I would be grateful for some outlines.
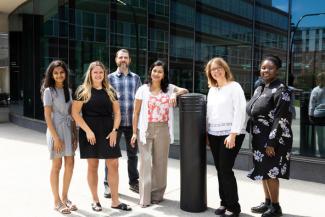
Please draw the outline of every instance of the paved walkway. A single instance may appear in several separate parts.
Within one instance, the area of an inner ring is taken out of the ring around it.
[[[1,175],[0,184],[0,216],[7,217],[46,217],[63,216],[53,210],[53,204],[49,181],[50,162],[44,134],[9,123],[0,124],[0,171]],[[103,212],[97,213],[93,212],[90,206],[91,198],[86,179],[86,160],[80,160],[77,153],[73,179],[71,184],[70,197],[78,206],[79,210],[68,216],[75,217],[86,217],[122,216],[143,217],[184,216],[214,216],[214,209],[218,207],[218,186],[216,172],[213,166],[207,166],[208,209],[202,213],[190,213],[183,211],[179,208],[180,188],[180,181],[179,160],[169,159],[168,178],[168,183],[164,201],[160,204],[151,206],[147,208],[141,208],[138,204],[138,195],[128,190],[127,165],[126,153],[124,151],[120,163],[120,191],[121,200],[131,205],[134,211],[130,212],[117,211],[110,209],[110,200],[102,197],[103,185],[99,183],[99,193],[101,202],[103,206]],[[321,217],[325,216],[323,209],[325,205],[325,185],[292,179],[288,181],[281,181],[280,199],[283,210],[285,216],[305,217],[306,216]],[[250,212],[250,207],[257,204],[263,200],[262,189],[260,183],[252,181],[246,177],[247,171],[235,171],[238,182],[239,196],[242,207],[242,217],[259,216]],[[101,163],[99,172],[100,180],[103,180],[103,169],[104,163]]]

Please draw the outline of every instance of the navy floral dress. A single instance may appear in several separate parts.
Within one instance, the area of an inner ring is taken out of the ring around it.
[[[249,120],[250,131],[252,134],[252,143],[254,168],[247,176],[254,180],[263,180],[273,178],[280,178],[289,179],[290,158],[292,146],[292,134],[291,125],[292,115],[290,111],[290,104],[291,94],[287,87],[279,80],[276,80],[267,85],[263,84],[256,89],[253,96],[247,105],[246,110],[249,116]],[[272,146],[275,150],[275,156],[269,157],[266,153],[266,146]]]

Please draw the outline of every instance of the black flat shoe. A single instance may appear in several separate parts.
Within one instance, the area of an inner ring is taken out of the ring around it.
[[[122,210],[125,211],[131,211],[132,209],[129,205],[122,203],[119,204],[119,205],[115,207],[112,207],[110,208]]]
[[[251,208],[251,212],[256,213],[261,213],[261,214],[265,212],[269,209],[270,205],[269,205],[264,202],[263,202],[258,206],[256,206]]]
[[[282,216],[282,210],[280,206],[279,206],[276,208],[275,209],[272,205],[267,211],[263,213],[261,217],[278,217]]]
[[[139,183],[134,183],[136,184],[131,184],[129,187],[130,190],[136,193],[139,193]]]
[[[221,215],[225,213],[226,212],[226,208],[227,207],[221,206],[215,210],[215,214],[217,215]]]

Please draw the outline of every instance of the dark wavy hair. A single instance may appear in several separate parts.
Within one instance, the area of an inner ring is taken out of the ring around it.
[[[282,67],[282,62],[281,60],[278,56],[270,54],[265,56],[264,56],[261,62],[261,63],[265,61],[266,60],[268,60],[272,62],[276,67],[278,69]]]
[[[158,60],[157,60],[150,66],[148,76],[148,82],[151,86],[152,82],[152,80],[151,75],[152,71],[155,66],[162,66],[164,72],[164,76],[162,80],[161,81],[161,88],[164,93],[166,93],[168,91],[169,79],[169,75],[167,66],[164,61]]]
[[[43,99],[43,94],[45,89],[47,88],[51,88],[55,90],[56,92],[55,85],[55,81],[53,77],[53,72],[56,67],[62,67],[65,73],[65,79],[63,83],[63,88],[64,92],[65,100],[66,103],[70,101],[69,84],[68,80],[69,76],[69,71],[67,66],[64,61],[60,60],[55,60],[51,62],[47,68],[45,73],[45,77],[43,80],[41,87],[41,94]]]

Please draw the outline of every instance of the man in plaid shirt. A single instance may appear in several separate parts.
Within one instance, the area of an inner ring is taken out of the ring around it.
[[[127,151],[128,161],[128,171],[130,190],[131,190],[137,193],[139,192],[139,174],[137,169],[138,159],[137,155],[138,149],[137,144],[133,148],[130,143],[133,132],[132,129],[132,121],[134,98],[137,90],[141,85],[141,81],[139,76],[129,70],[129,66],[131,62],[131,59],[129,55],[129,51],[125,49],[119,49],[116,54],[115,60],[117,67],[118,67],[116,71],[108,75],[108,79],[110,83],[117,92],[121,113],[121,121],[117,136],[117,144],[119,144],[122,133],[124,134],[126,147]],[[105,188],[104,197],[109,198],[111,197],[111,195],[107,180],[107,168],[105,165],[105,178],[104,182]]]

